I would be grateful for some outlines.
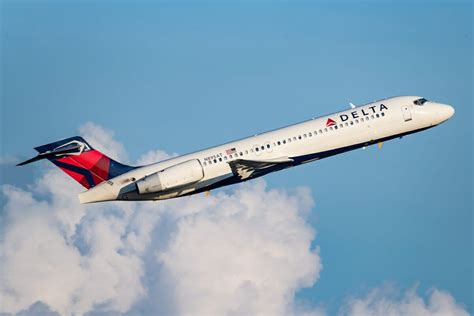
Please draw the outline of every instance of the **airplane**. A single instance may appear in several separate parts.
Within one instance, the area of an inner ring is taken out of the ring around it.
[[[434,102],[418,96],[399,96],[385,99],[355,107],[352,103],[350,109],[316,118],[278,129],[144,166],[129,166],[118,162],[97,151],[81,137],[76,136],[34,148],[40,154],[17,165],[23,165],[43,159],[49,160],[88,190],[79,194],[79,203],[87,203],[118,200],[125,201],[161,200],[180,197],[204,192],[208,194],[210,190],[260,177],[269,173],[285,169],[375,144],[381,146],[383,142],[425,130],[441,124],[453,116],[455,111],[451,105]]]

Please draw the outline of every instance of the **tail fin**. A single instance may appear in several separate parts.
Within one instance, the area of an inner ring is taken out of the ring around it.
[[[66,173],[86,188],[89,189],[101,183],[131,170],[135,168],[117,162],[91,147],[82,137],[76,136],[34,148],[39,154],[35,157],[18,164],[18,166],[24,165],[42,159],[48,159]]]

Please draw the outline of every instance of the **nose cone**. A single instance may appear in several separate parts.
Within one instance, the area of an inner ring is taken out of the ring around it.
[[[441,123],[449,119],[454,115],[455,111],[453,107],[447,104],[438,103],[432,102],[429,107],[431,112],[434,114],[434,118],[437,124]]]
[[[444,121],[449,119],[454,115],[455,111],[453,107],[449,105],[445,104],[440,104],[439,110],[438,112],[441,117],[442,120]]]

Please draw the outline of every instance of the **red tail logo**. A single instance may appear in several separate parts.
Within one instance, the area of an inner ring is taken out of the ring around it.
[[[40,154],[17,165],[24,165],[38,160],[47,159],[53,163],[78,182],[88,189],[93,187],[103,182],[134,169],[135,167],[124,165],[111,159],[98,151],[93,149],[81,136],[76,136],[40,146],[34,148]]]
[[[326,127],[330,127],[331,126],[336,125],[336,122],[330,118],[328,118],[326,123]]]

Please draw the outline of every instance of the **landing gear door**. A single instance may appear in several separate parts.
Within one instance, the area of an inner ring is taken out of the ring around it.
[[[410,109],[411,108],[407,105],[405,105],[401,107],[403,116],[405,122],[412,120],[412,115]]]

